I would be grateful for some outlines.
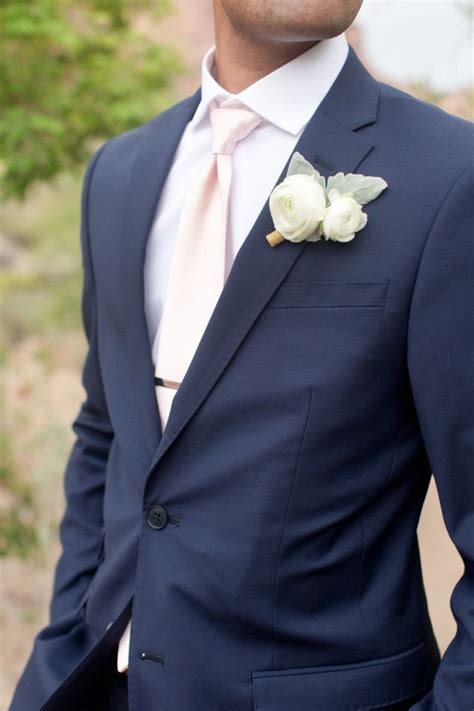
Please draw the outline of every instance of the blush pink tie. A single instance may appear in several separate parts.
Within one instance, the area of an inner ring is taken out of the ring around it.
[[[232,172],[232,153],[237,142],[245,138],[263,119],[245,107],[218,107],[214,101],[210,107],[210,118],[212,130],[212,141],[211,156],[193,183],[189,185],[180,218],[168,279],[165,301],[159,327],[159,338],[155,369],[155,386],[162,429],[164,431],[174,397],[190,363],[223,288],[226,277],[226,254]],[[117,669],[121,672],[128,670],[128,662],[131,626],[130,621],[119,642]]]
[[[190,363],[225,283],[226,241],[229,214],[232,173],[232,153],[237,142],[245,138],[263,119],[245,107],[218,107],[214,105],[210,111],[212,131],[212,154],[194,183],[189,187],[180,218],[175,246],[171,264],[165,302],[160,324],[160,330],[155,372],[156,391],[163,431],[167,420],[173,399]]]

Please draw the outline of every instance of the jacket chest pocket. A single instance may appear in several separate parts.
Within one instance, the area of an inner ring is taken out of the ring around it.
[[[284,281],[266,304],[265,309],[302,308],[363,308],[384,309],[387,301],[389,280],[383,278],[382,280],[358,281],[338,281],[334,280],[302,281]]]

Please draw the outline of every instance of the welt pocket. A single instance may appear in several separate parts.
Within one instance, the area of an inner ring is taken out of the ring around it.
[[[284,281],[277,289],[266,305],[266,309],[279,308],[376,308],[382,309],[386,306],[389,280],[350,281],[321,280],[315,281]]]
[[[410,698],[431,687],[436,669],[435,659],[425,643],[421,642],[415,646],[392,656],[374,659],[361,663],[308,667],[299,667],[271,670],[255,670],[251,672],[251,681],[255,711],[286,711],[290,708],[296,708],[300,711],[368,711],[382,708]]]

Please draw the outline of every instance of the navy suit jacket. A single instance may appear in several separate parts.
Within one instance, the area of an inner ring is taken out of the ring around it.
[[[200,100],[200,89],[140,127],[109,140],[95,153],[86,172],[82,197],[83,318],[89,346],[82,374],[86,396],[72,427],[77,437],[65,470],[66,509],[60,527],[62,553],[56,568],[48,625],[39,632],[9,708],[13,711],[72,709],[100,669],[101,660],[116,646],[133,606],[129,684],[130,711],[343,711],[380,708],[421,695],[413,711],[473,711],[474,699],[474,359],[473,125],[373,78],[351,47],[342,70],[295,146],[325,176],[341,171],[384,177],[389,187],[365,208],[369,223],[350,243],[285,241],[272,249],[264,237],[274,229],[267,201],[243,244],[174,402],[165,431],[161,432],[144,306],[143,268],[146,244],[158,199],[178,143]],[[450,598],[458,630],[441,660],[427,609],[416,530],[432,472],[438,487],[446,527],[466,566]],[[150,514],[152,506],[163,506],[161,519]]]

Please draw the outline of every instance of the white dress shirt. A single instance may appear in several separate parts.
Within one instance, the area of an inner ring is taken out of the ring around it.
[[[161,193],[147,245],[144,269],[145,311],[153,362],[156,364],[160,322],[166,290],[170,262],[182,204],[195,172],[199,171],[211,152],[212,133],[209,115],[209,104],[214,98],[222,106],[230,106],[236,100],[261,116],[265,120],[236,146],[232,155],[232,180],[227,240],[228,248],[227,275],[234,258],[257,218],[307,123],[327,93],[342,68],[348,53],[348,44],[344,33],[333,38],[322,40],[303,53],[257,81],[237,94],[231,94],[219,85],[215,78],[215,46],[209,48],[202,59],[201,72],[201,98],[194,115],[185,128]],[[117,666],[119,671],[126,670],[128,661],[130,628],[130,621],[119,643]]]

